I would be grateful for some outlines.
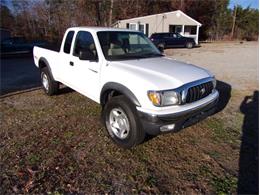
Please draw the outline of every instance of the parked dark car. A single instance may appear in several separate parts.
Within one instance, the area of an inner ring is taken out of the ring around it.
[[[32,45],[28,43],[24,37],[9,37],[11,38],[4,39],[1,43],[1,54],[10,54],[26,53],[30,53],[32,50]]]
[[[159,48],[164,48],[181,47],[192,48],[195,46],[195,42],[193,38],[185,37],[181,35],[178,33],[155,33],[151,35],[150,40]]]
[[[17,54],[23,54],[32,53],[33,47],[36,46],[40,46],[42,47],[46,45],[48,43],[45,41],[34,41],[30,42],[28,41],[23,37],[11,37],[1,41],[1,51],[0,49],[1,56]]]
[[[37,41],[33,41],[29,44],[32,46],[33,49],[34,46],[45,47],[50,44],[46,41],[42,40],[35,40]]]

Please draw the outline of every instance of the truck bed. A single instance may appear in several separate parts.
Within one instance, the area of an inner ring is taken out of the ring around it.
[[[60,45],[58,44],[47,44],[47,45],[39,47],[40,48],[42,48],[54,51],[59,52],[60,50]]]
[[[41,47],[39,47],[35,46],[33,49],[33,54],[34,62],[37,67],[39,67],[39,62],[41,58],[43,58],[47,61],[49,66],[52,67],[60,61],[58,60],[60,55],[59,51],[57,51]]]

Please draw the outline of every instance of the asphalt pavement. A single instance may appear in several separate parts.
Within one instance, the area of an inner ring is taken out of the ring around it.
[[[32,54],[24,56],[10,56],[7,58],[1,58],[0,63],[1,74],[0,77],[0,95],[4,95],[12,92],[16,92],[22,90],[30,89],[41,86],[40,85],[40,80],[39,71],[35,65],[33,59]]]

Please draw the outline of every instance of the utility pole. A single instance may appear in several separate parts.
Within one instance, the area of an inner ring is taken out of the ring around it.
[[[232,25],[231,38],[232,39],[233,39],[235,27],[236,18],[237,10],[237,4],[235,4],[234,9],[233,20]]]
[[[110,0],[110,6],[109,19],[109,26],[111,27],[112,26],[113,12],[113,4],[114,0]]]
[[[183,11],[183,0],[180,0],[180,10]]]
[[[140,16],[139,15],[139,0],[137,0],[136,5],[137,6],[136,9],[136,17]]]

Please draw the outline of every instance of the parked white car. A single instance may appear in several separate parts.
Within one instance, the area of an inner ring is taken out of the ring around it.
[[[216,81],[213,75],[208,71],[196,66],[171,59],[164,56],[143,33],[126,29],[105,28],[95,27],[75,27],[67,30],[64,36],[59,52],[57,52],[38,47],[34,47],[33,53],[35,65],[40,69],[42,85],[46,94],[52,95],[58,92],[60,82],[98,103],[102,105],[102,117],[108,133],[114,142],[120,146],[125,148],[129,148],[143,142],[146,134],[157,135],[161,133],[176,131],[192,124],[213,113],[219,96],[216,86]]]

